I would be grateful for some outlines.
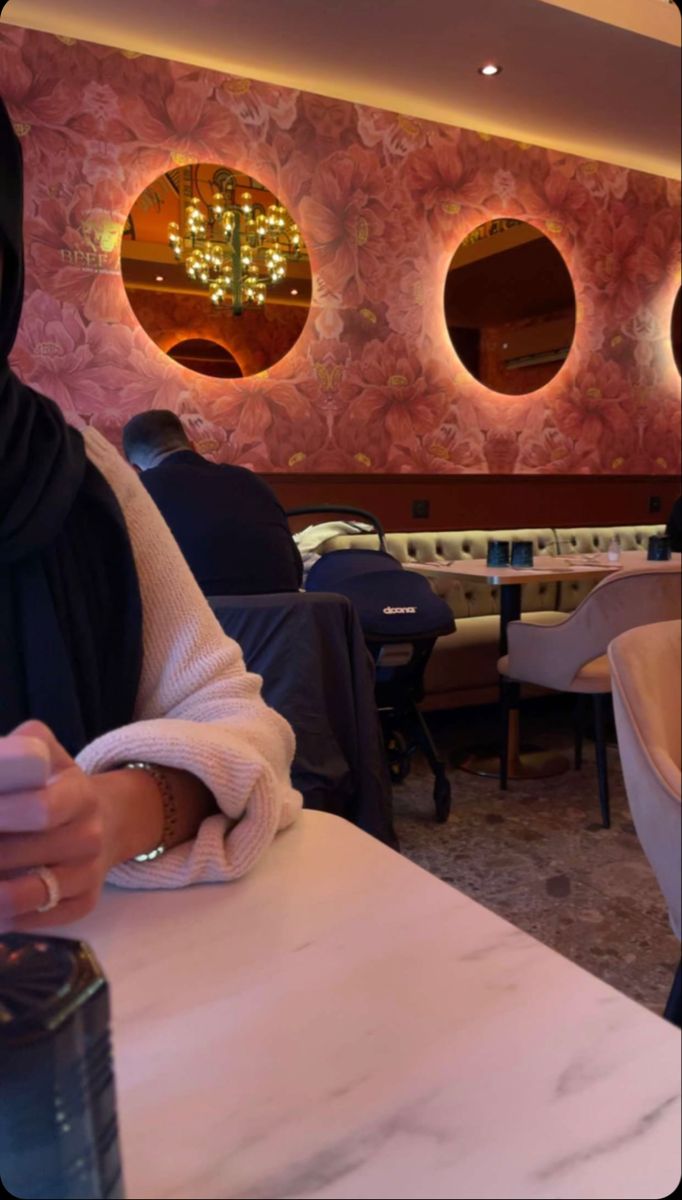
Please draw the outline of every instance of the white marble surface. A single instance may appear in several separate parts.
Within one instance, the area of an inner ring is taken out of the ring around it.
[[[678,1031],[478,905],[337,818],[306,811],[245,881],[172,893],[107,892],[95,914],[67,931],[90,941],[110,978],[113,991],[115,1052],[127,1197],[352,1198],[650,1198],[668,1195],[679,1179],[680,1041]]]
[[[657,570],[680,573],[682,569],[682,555],[675,552],[669,560],[660,562],[648,561],[645,549],[630,551],[623,551],[618,564],[609,563],[607,553],[560,555],[545,554],[534,557],[533,566],[528,568],[494,567],[488,566],[485,559],[468,559],[428,562],[404,562],[402,567],[431,575],[449,576],[455,579],[481,582],[491,585],[534,583],[580,579],[598,581],[608,575],[623,571],[647,572]]]

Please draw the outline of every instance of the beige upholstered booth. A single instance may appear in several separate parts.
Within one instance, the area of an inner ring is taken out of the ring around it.
[[[676,619],[679,615],[682,577],[662,567],[645,572],[623,572],[603,579],[571,614],[550,628],[535,623],[516,621],[510,623],[507,631],[509,651],[498,663],[502,684],[503,707],[506,714],[518,704],[519,693],[518,684],[523,681],[559,691],[593,695],[595,731],[601,814],[604,826],[610,825],[606,754],[603,720],[603,697],[610,693],[611,687],[607,647],[614,637],[633,627]],[[506,737],[503,738],[502,786],[506,786]]]
[[[438,639],[425,673],[425,697],[421,707],[432,710],[494,702],[498,694],[499,591],[493,586],[431,578],[431,587],[448,601],[456,620],[456,632]],[[549,527],[527,529],[396,532],[387,534],[387,550],[400,561],[406,563],[462,560],[485,557],[489,538],[532,540],[535,556],[592,552],[606,549],[614,534],[618,534],[623,550],[645,549],[650,535],[663,533],[662,525],[558,528]],[[591,584],[572,580],[564,583],[534,583],[523,587],[522,611],[524,620],[553,625],[574,609],[590,590]],[[375,534],[336,535],[321,546],[320,553],[349,548],[379,548]],[[523,691],[531,693],[538,690],[529,685]]]
[[[678,939],[682,937],[682,821],[681,817],[682,755],[681,737],[682,621],[674,620],[633,629],[620,635],[609,645],[608,656],[611,673],[614,711],[620,755],[631,813],[640,841],[654,871],[668,906],[671,925]],[[680,1023],[680,967],[665,1014]]]

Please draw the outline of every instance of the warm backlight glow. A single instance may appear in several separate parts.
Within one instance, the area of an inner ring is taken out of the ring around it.
[[[487,63],[478,68],[479,73],[485,76],[495,76],[502,72],[502,66],[491,63]]]

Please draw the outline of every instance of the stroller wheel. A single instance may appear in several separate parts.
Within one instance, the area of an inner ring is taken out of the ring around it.
[[[451,787],[450,782],[444,771],[437,773],[434,785],[433,796],[436,813],[436,820],[439,824],[447,822],[451,809]]]
[[[408,776],[410,768],[410,757],[407,742],[402,733],[394,730],[390,732],[386,738],[385,743],[390,776],[393,783],[400,783]]]

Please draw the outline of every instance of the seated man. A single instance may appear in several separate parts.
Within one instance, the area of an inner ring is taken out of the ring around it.
[[[269,486],[249,469],[208,461],[195,451],[178,417],[172,411],[152,410],[133,417],[123,430],[123,450],[129,462],[141,472],[141,481],[159,508],[204,593],[211,596],[292,592],[301,588],[302,560],[289,530],[285,513]]]

